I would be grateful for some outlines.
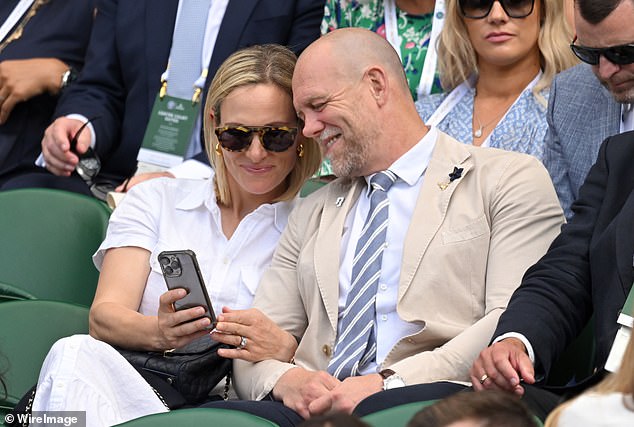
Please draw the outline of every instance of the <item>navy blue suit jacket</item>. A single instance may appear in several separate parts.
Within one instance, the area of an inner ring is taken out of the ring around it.
[[[513,295],[507,309],[500,319],[494,337],[512,331],[524,334],[535,350],[537,373],[547,374],[550,368],[567,346],[579,333],[594,312],[594,329],[596,345],[596,368],[604,366],[617,330],[617,318],[634,280],[633,256],[634,252],[634,168],[634,131],[605,139],[599,151],[598,159],[579,191],[579,197],[573,204],[574,216],[554,241],[545,256],[526,272],[521,285]]]
[[[26,25],[21,37],[8,44],[0,54],[0,61],[36,58],[56,58],[77,69],[81,69],[87,44],[90,36],[94,4],[94,0],[53,0],[42,6]],[[49,125],[54,112],[58,97],[46,93],[17,104],[11,113],[7,122],[0,126],[0,181],[12,174],[35,169],[34,162],[41,150],[41,142],[45,129]]]
[[[97,152],[102,160],[102,177],[119,181],[135,172],[137,155],[160,83],[160,77],[167,65],[178,4],[178,0],[100,0],[84,69],[79,79],[61,99],[56,112],[56,116],[78,113],[88,117],[101,116],[94,124],[97,137]],[[232,53],[240,48],[256,44],[277,43],[288,46],[298,53],[318,37],[324,4],[324,0],[231,0],[224,16],[210,62],[207,88],[220,64]]]

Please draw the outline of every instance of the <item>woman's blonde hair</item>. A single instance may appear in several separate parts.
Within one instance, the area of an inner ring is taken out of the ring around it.
[[[634,395],[634,334],[630,338],[623,355],[620,366],[617,373],[611,373],[596,386],[586,392],[601,394],[618,393],[623,393],[623,405],[634,413],[634,407],[633,403]],[[545,423],[545,427],[557,427],[562,412],[574,402],[574,398],[557,407],[548,417]]]
[[[572,38],[572,32],[564,14],[564,3],[560,0],[533,0],[541,2],[541,17],[538,41],[541,68],[543,73],[533,90],[533,94],[541,104],[546,105],[546,100],[538,93],[551,85],[552,80],[556,74],[576,64],[578,60],[571,51],[569,44]],[[473,74],[477,73],[477,57],[468,35],[467,29],[459,10],[458,0],[448,0],[446,7],[446,19],[438,41],[438,66],[442,86],[446,91],[450,91],[466,80]]]
[[[221,105],[225,98],[234,90],[243,86],[261,84],[272,84],[280,88],[292,98],[292,76],[297,58],[293,52],[282,46],[274,44],[266,44],[253,46],[237,51],[227,58],[219,68],[212,82],[207,95],[204,116],[204,126],[205,146],[211,164],[215,171],[215,186],[218,202],[224,205],[231,205],[231,197],[227,177],[227,172],[222,156],[216,152],[217,138],[214,132],[214,128],[221,123]],[[287,178],[287,190],[272,202],[289,200],[295,197],[306,180],[315,173],[321,162],[321,151],[316,141],[301,136],[301,127],[298,131],[298,141],[303,147],[303,155],[298,158],[294,168]],[[215,124],[211,117],[212,111],[215,118]]]

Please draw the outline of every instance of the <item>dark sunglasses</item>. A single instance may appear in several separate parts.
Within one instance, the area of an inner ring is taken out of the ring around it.
[[[617,65],[626,65],[634,63],[634,44],[627,44],[602,48],[592,48],[574,44],[578,38],[575,36],[570,46],[574,54],[582,61],[591,65],[598,65],[602,55],[604,57],[609,61]]]
[[[492,9],[493,5],[496,1],[499,1],[506,15],[511,18],[524,18],[528,16],[532,13],[534,6],[534,0],[463,0],[459,0],[459,9],[462,16],[466,18],[475,19],[482,19],[488,16]]]
[[[258,134],[261,143],[266,150],[274,152],[282,152],[287,150],[294,144],[298,130],[297,128],[264,126],[259,127],[245,126],[226,126],[214,128],[214,130],[220,145],[226,150],[238,152],[243,150],[249,147],[255,134]]]

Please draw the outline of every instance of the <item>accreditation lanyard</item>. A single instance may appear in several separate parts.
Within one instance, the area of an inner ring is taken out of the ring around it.
[[[465,81],[450,92],[426,122],[426,125],[431,126],[437,126],[462,99],[470,89],[474,87],[477,79],[474,73]],[[541,69],[533,79],[523,90],[499,121],[500,123],[506,116],[506,115],[513,107],[524,93],[533,89],[542,76],[542,72]],[[488,146],[491,133],[481,145],[482,146]]]
[[[445,0],[436,0],[432,20],[432,27],[426,54],[419,84],[417,90],[417,100],[423,96],[431,93],[432,88],[436,71],[437,57],[437,49],[436,44],[443,25],[445,14]],[[401,44],[401,38],[398,33],[397,14],[395,0],[384,0],[385,27],[387,40],[397,52],[402,63]]]
[[[219,31],[229,0],[212,0],[211,3],[208,16],[206,23],[205,34],[201,56],[201,74],[194,83],[194,89],[192,97],[192,102],[198,102],[206,81],[208,72],[208,68]],[[162,85],[160,94],[164,97],[169,79],[169,62],[167,68],[161,76]],[[180,0],[174,30],[177,28],[181,10],[182,2],[188,0]]]
[[[9,33],[15,26],[20,19],[26,12],[31,6],[34,2],[34,0],[20,0],[11,13],[5,21],[0,28],[0,40],[4,40]]]

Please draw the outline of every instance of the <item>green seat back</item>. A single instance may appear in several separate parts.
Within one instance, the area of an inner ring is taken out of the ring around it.
[[[119,425],[129,427],[163,427],[186,426],[220,426],[243,427],[275,427],[275,423],[253,415],[234,410],[213,408],[195,408],[193,409],[181,409],[170,412],[145,416]]]
[[[405,427],[411,418],[420,410],[436,402],[436,400],[428,400],[430,401],[415,402],[397,406],[370,414],[362,417],[362,420],[371,426],[376,427]]]
[[[0,406],[13,406],[32,386],[36,384],[41,366],[52,344],[60,338],[75,334],[88,332],[88,307],[56,301],[35,300],[0,302],[0,366],[2,370],[8,393],[7,400],[0,399]]]
[[[89,197],[65,191],[46,189],[23,189],[0,192],[0,265],[0,281],[9,284],[25,298],[45,299],[72,302],[89,306],[93,299],[99,274],[92,262],[91,257],[105,237],[110,210],[104,203]]]

